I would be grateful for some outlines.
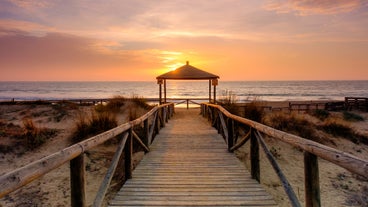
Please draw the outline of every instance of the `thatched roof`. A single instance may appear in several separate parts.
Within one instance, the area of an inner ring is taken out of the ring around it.
[[[187,60],[187,64],[180,67],[173,71],[171,71],[156,77],[156,79],[165,79],[184,80],[200,80],[217,79],[220,77],[218,76],[199,69],[188,64],[190,63]]]

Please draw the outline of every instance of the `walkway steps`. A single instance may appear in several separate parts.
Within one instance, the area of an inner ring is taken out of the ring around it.
[[[225,144],[221,136],[207,122],[207,120],[199,116],[199,110],[193,109],[176,109],[176,113],[173,117],[160,132],[151,146],[151,151],[146,155],[133,172],[133,178],[127,181],[123,187],[117,194],[113,200],[109,202],[109,206],[276,206],[272,197],[263,189],[261,185],[251,178],[250,174],[242,163],[236,158],[234,154],[228,152]]]

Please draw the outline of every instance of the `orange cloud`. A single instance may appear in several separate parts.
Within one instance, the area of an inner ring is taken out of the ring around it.
[[[357,9],[363,5],[362,1],[358,0],[291,0],[277,1],[271,0],[265,5],[265,9],[278,12],[276,13],[290,13],[295,12],[299,15],[303,16],[320,14],[321,15],[330,14],[345,13],[350,12]]]
[[[21,32],[25,34],[29,34],[35,36],[43,36],[47,34],[48,32],[52,32],[55,31],[54,28],[46,26],[40,24],[27,21],[14,20],[8,19],[0,19],[0,36],[9,35],[15,34],[16,35],[20,33]]]

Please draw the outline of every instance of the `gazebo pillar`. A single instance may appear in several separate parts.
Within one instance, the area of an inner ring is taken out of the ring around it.
[[[164,79],[164,103],[167,103],[166,96],[167,92],[166,94],[166,79]]]
[[[209,101],[208,101],[210,104],[211,100],[211,86],[212,88],[211,83],[211,79],[209,79]]]
[[[163,104],[162,103],[162,81],[163,83],[162,79],[157,79],[157,84],[159,84],[159,105]]]
[[[218,84],[218,79],[212,79],[212,84],[214,88],[214,104],[216,104],[216,87]]]

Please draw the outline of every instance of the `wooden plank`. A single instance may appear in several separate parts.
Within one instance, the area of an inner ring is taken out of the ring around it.
[[[233,201],[229,200],[221,201],[215,200],[217,201],[171,201],[167,200],[159,201],[142,201],[136,200],[124,201],[120,201],[114,200],[108,205],[111,206],[179,206],[177,205],[184,206],[227,206],[231,205],[242,206],[276,206],[273,200],[269,199],[267,200],[260,200],[262,201],[254,200],[256,201],[252,200]]]
[[[260,192],[264,193],[266,191],[260,186],[252,188],[245,188],[241,187],[237,188],[222,188],[221,191],[217,188],[211,188],[207,187],[199,188],[194,188],[190,189],[186,188],[174,188],[176,187],[168,188],[154,188],[134,187],[131,188],[127,187],[123,187],[118,194],[123,193],[123,194],[127,192],[136,192],[135,196],[136,194],[138,197],[141,192],[157,192],[164,193],[169,191],[170,192],[196,192],[194,193],[201,192]]]
[[[226,195],[228,196],[220,195],[215,196],[203,195],[188,195],[190,196],[176,195],[168,194],[166,195],[155,195],[153,196],[143,195],[136,197],[129,195],[118,195],[115,200],[120,201],[198,201],[208,201],[210,200],[211,202],[218,201],[259,201],[270,200],[273,198],[269,195],[251,195],[247,196],[241,195]]]
[[[262,187],[259,183],[253,180],[243,164],[236,158],[234,154],[228,152],[227,146],[221,136],[208,124],[206,119],[201,119],[198,112],[193,113],[189,110],[179,111],[173,119],[160,132],[150,147],[150,151],[143,159],[133,172],[132,179],[128,180],[112,201],[108,202],[110,206],[242,206],[275,206],[276,204],[272,198]]]
[[[131,191],[123,191],[125,192],[120,192],[116,195],[118,196],[122,196],[120,195],[127,196],[133,196],[137,195],[144,196],[246,196],[265,196],[265,195],[269,196],[270,195],[262,191],[233,191],[228,192],[230,191],[225,192],[221,191],[222,192],[216,191],[205,191],[201,192],[185,191],[169,191],[161,192],[153,191],[155,192],[149,191],[143,191],[138,194],[137,192]]]

